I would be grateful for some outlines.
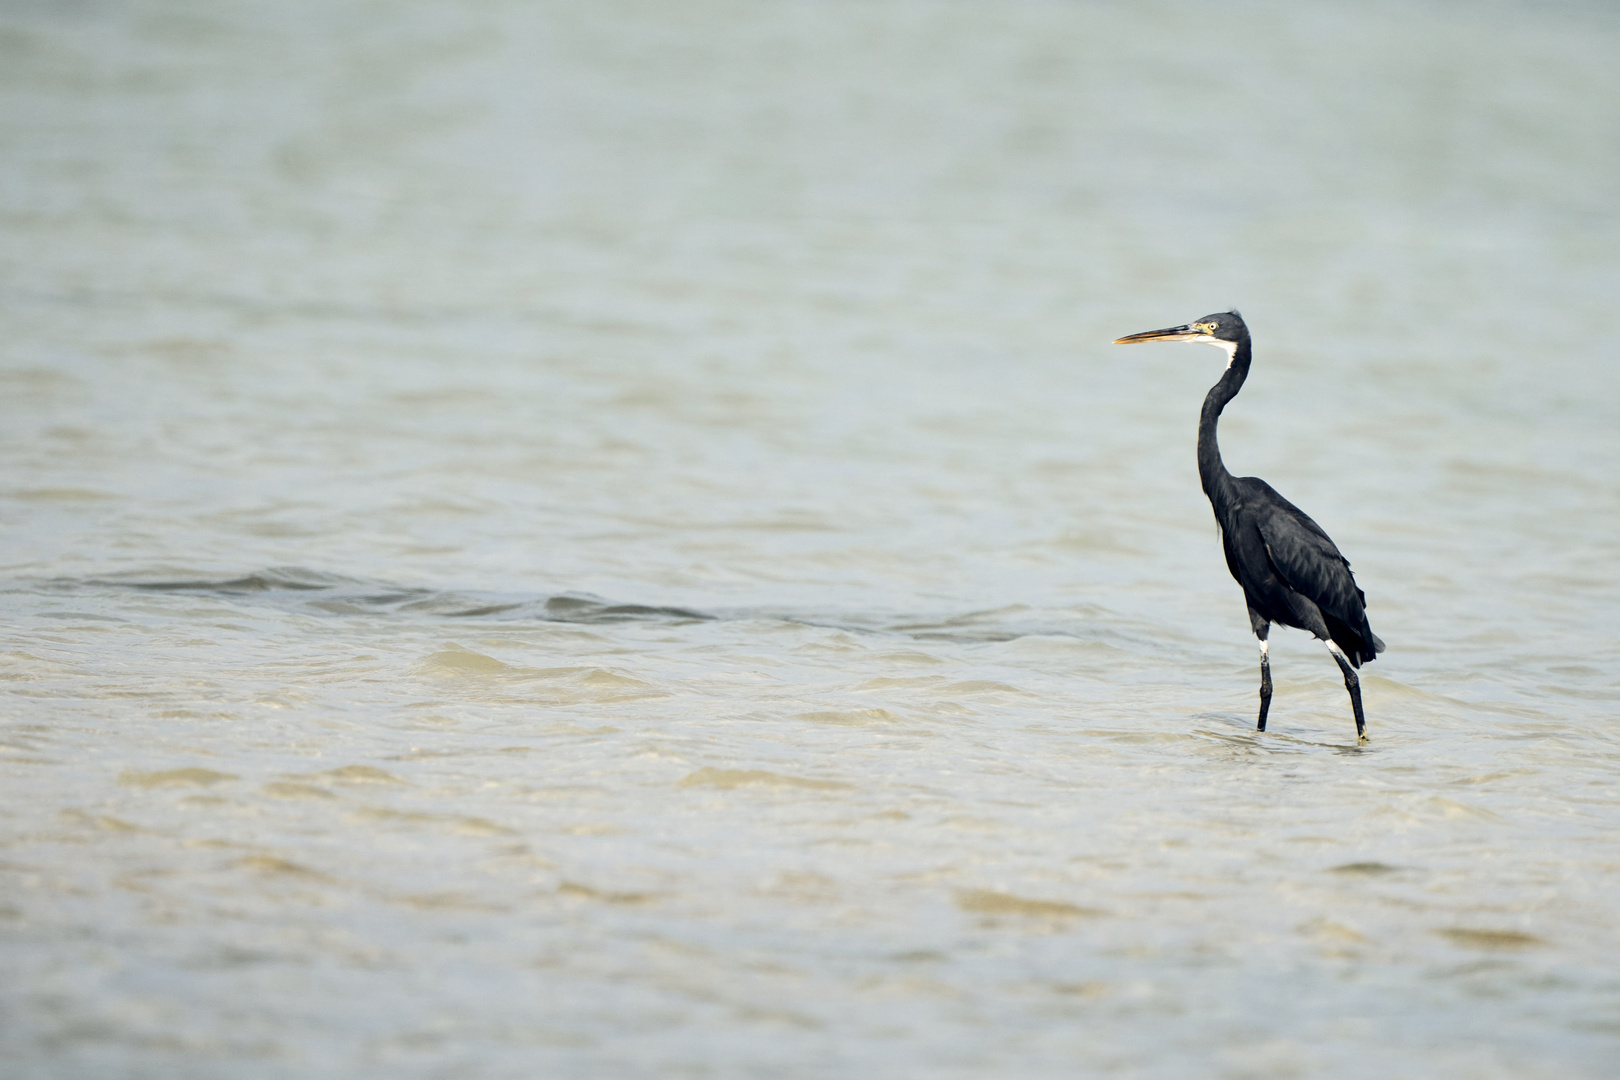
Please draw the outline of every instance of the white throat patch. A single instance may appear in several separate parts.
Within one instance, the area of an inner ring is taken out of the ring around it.
[[[1196,341],[1218,347],[1227,353],[1227,360],[1226,367],[1230,368],[1235,359],[1237,343],[1209,336],[1200,336]]]

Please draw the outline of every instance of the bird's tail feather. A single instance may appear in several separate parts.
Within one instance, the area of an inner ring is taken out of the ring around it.
[[[1385,647],[1384,642],[1371,632],[1365,621],[1359,630],[1353,629],[1343,622],[1330,616],[1325,616],[1331,638],[1341,649],[1354,667],[1359,668],[1362,663],[1373,660]]]

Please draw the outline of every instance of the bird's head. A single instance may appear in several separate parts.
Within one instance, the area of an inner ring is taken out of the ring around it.
[[[1242,317],[1235,309],[1227,312],[1212,314],[1184,325],[1129,335],[1116,339],[1113,344],[1135,344],[1158,341],[1180,341],[1210,344],[1227,352],[1229,365],[1239,344],[1249,339],[1249,333]]]

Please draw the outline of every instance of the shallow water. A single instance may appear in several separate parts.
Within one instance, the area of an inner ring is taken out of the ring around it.
[[[10,5],[0,23],[0,954],[0,1060],[10,1076],[1609,1076],[1620,1053],[1615,603],[1620,602],[1619,384],[1609,327],[1620,280],[1617,18],[1602,5],[1233,5],[1020,3],[187,5]],[[1252,731],[1258,656],[1196,479],[1192,434],[1219,352],[1106,342],[1238,303],[1255,331],[1255,373],[1221,424],[1226,459],[1310,510],[1352,559],[1387,652],[1362,672],[1372,742],[1358,749],[1337,668],[1304,634],[1274,634],[1272,731]]]

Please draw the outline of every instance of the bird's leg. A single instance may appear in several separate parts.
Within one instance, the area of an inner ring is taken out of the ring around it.
[[[1267,717],[1273,692],[1272,683],[1269,667],[1269,646],[1268,641],[1262,638],[1259,643],[1261,671],[1260,696],[1260,702],[1257,731],[1264,732],[1266,728]]]
[[[1364,715],[1360,692],[1359,679],[1353,666],[1348,658],[1336,643],[1327,639],[1326,645],[1343,673],[1345,685],[1351,699],[1359,742],[1367,742]]]
[[[1260,703],[1257,730],[1264,733],[1272,694],[1272,684],[1269,668],[1269,649],[1268,638],[1270,622],[1251,606],[1248,610],[1252,629],[1259,641],[1261,668]]]

